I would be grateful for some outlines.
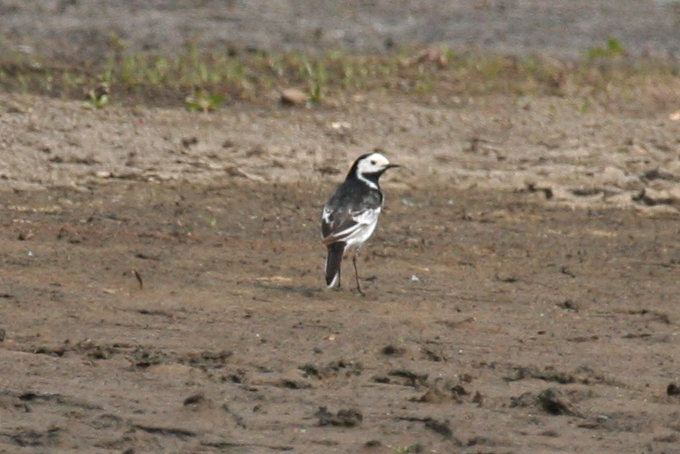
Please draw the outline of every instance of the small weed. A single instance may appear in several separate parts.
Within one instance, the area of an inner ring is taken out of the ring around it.
[[[198,111],[206,113],[217,110],[224,99],[222,95],[218,93],[210,94],[202,90],[200,90],[186,98],[186,107],[192,111]]]
[[[110,101],[110,91],[111,82],[113,77],[111,69],[107,69],[99,78],[99,82],[95,88],[88,90],[87,95],[88,100],[85,103],[85,107],[101,109],[107,106]]]
[[[104,93],[98,94],[98,90],[94,89],[96,90],[91,90],[88,94],[88,100],[85,102],[84,106],[88,108],[94,108],[101,109],[105,107],[109,104],[110,100],[110,96],[108,93]]]
[[[315,102],[321,102],[323,97],[323,93],[328,85],[329,79],[325,61],[322,59],[318,59],[314,61],[310,61],[304,58],[304,76],[307,80],[307,84],[309,88],[310,101]]]
[[[23,94],[28,94],[30,93],[29,82],[28,76],[23,74],[19,74],[17,77],[18,84],[20,88],[19,87],[19,92]]]
[[[597,47],[590,50],[586,55],[588,59],[602,59],[613,58],[618,57],[624,55],[626,51],[624,47],[617,39],[613,38],[609,38],[605,46],[603,47]]]

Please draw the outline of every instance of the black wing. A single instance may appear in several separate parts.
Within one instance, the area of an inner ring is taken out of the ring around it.
[[[322,232],[325,244],[331,244],[342,240],[350,235],[358,228],[365,224],[372,222],[379,214],[383,198],[380,191],[357,181],[347,180],[336,189],[324,208],[322,215]]]

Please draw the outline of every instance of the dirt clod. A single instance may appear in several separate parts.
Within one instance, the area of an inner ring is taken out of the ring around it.
[[[326,407],[319,407],[319,408],[315,415],[319,420],[318,422],[320,426],[332,425],[336,426],[355,427],[363,421],[363,415],[358,409],[341,409],[335,414],[328,411]]]
[[[188,397],[183,401],[183,405],[186,406],[193,406],[200,405],[206,402],[206,398],[204,393],[197,393]]]
[[[398,369],[389,372],[386,377],[376,377],[375,381],[383,383],[390,383],[401,384],[405,386],[409,386],[416,387],[424,384],[430,374],[424,373],[420,374],[406,369]]]
[[[396,346],[392,345],[388,345],[383,348],[382,351],[383,354],[389,356],[401,356],[405,354],[406,350],[404,347]]]
[[[425,427],[443,436],[448,439],[453,439],[453,432],[450,426],[450,422],[445,420],[432,419],[428,419],[425,423]]]
[[[553,388],[549,388],[538,394],[537,399],[539,406],[548,413],[554,415],[562,415],[577,416],[580,414],[574,409],[573,405],[565,395],[560,390]]]

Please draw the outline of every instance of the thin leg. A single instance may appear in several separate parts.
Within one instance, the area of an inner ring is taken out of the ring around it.
[[[362,289],[360,283],[358,273],[357,265],[358,249],[356,249],[353,258],[353,262],[357,287],[358,292],[363,296],[365,296],[365,294]]]

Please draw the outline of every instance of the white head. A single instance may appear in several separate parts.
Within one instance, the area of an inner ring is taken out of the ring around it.
[[[396,167],[399,165],[391,164],[383,154],[377,152],[362,156],[355,162],[357,176],[366,175],[380,175],[386,170],[392,167]]]
[[[399,167],[399,165],[391,164],[385,156],[380,153],[375,152],[361,156],[354,163],[348,175],[347,179],[355,178],[363,181],[370,186],[377,189],[380,176],[388,169],[394,167]]]

